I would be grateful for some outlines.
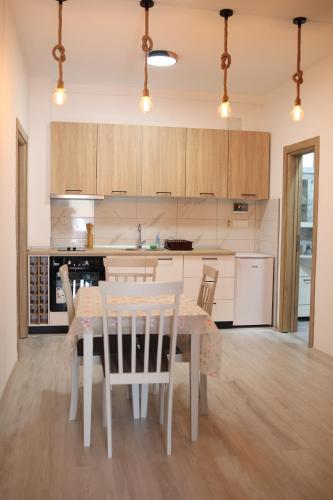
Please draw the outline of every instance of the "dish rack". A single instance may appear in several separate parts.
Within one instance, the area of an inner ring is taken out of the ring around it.
[[[193,250],[193,244],[191,241],[179,239],[166,239],[165,242],[164,247],[169,250],[175,250],[173,251],[182,250],[189,251]]]

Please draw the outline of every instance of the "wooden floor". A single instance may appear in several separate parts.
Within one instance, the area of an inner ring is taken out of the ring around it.
[[[161,499],[180,500],[263,500],[333,500],[333,359],[305,347],[303,342],[288,336],[263,331],[259,333],[224,333],[223,367],[220,379],[209,380],[209,394],[210,412],[208,417],[200,417],[199,442],[189,443],[188,365],[177,364],[175,395],[173,455],[168,459],[164,453],[161,430],[158,423],[157,402],[150,395],[148,420],[133,422],[125,388],[115,389],[114,406],[114,459],[107,459],[105,434],[101,424],[101,372],[98,366],[95,373],[92,448],[83,449],[81,406],[78,422],[68,422],[69,390],[69,375],[65,362],[62,337],[31,338],[20,343],[21,358],[12,375],[0,405],[0,500],[157,500]]]

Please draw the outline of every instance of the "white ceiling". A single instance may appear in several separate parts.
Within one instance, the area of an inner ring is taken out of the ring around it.
[[[221,89],[222,75],[220,68],[220,56],[223,49],[223,20],[219,15],[219,10],[225,7],[235,9],[235,14],[230,21],[229,50],[232,56],[229,81],[230,93],[255,96],[267,93],[289,79],[295,70],[296,48],[296,27],[291,23],[294,16],[306,16],[310,19],[303,29],[303,60],[302,65],[305,70],[333,52],[333,0],[226,0],[156,0],[155,6],[151,11],[151,33],[155,48],[163,48],[176,51],[179,55],[179,63],[171,68],[152,68],[150,72],[150,88],[196,92],[210,92],[215,93]],[[67,53],[67,60],[64,67],[65,83],[73,83],[133,87],[142,87],[142,64],[141,37],[143,33],[144,10],[139,6],[139,0],[68,0],[64,5],[64,42]],[[56,44],[57,30],[57,2],[53,0],[10,0],[23,46],[30,74],[34,76],[56,78],[56,64],[51,55],[51,49]]]

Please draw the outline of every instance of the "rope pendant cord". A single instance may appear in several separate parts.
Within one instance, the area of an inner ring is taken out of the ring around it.
[[[297,40],[298,44],[297,51],[297,70],[295,74],[294,74],[292,78],[296,85],[297,92],[295,102],[296,107],[301,105],[300,90],[300,86],[303,82],[303,72],[301,69],[301,23],[298,23],[298,33]]]
[[[221,57],[221,68],[224,72],[224,89],[223,102],[227,102],[229,100],[228,96],[227,85],[227,71],[231,64],[231,56],[228,52],[228,18],[227,16],[223,19],[225,19],[224,32],[224,52]]]
[[[63,22],[62,13],[62,2],[63,1],[59,0],[58,21],[58,42],[52,50],[52,54],[54,58],[58,63],[58,72],[59,70],[58,77],[57,88],[64,88],[63,75],[63,68],[62,66],[66,59],[65,49],[62,43],[62,20]]]
[[[145,33],[142,38],[142,49],[144,53],[144,81],[143,96],[149,96],[148,81],[148,54],[153,48],[153,42],[150,36],[149,35],[149,8],[145,8]]]

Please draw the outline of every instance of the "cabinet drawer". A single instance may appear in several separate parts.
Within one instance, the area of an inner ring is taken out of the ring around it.
[[[219,278],[217,284],[215,294],[215,300],[234,300],[234,278]],[[184,277],[184,294],[196,300],[197,299],[201,282],[201,277]]]
[[[218,280],[215,293],[215,299],[233,300],[234,298],[234,278],[227,278],[221,277],[223,278],[218,278]]]
[[[192,278],[190,277],[186,277],[188,278],[184,278],[184,287],[183,291],[184,295],[185,295],[192,298],[192,299],[197,300],[199,291],[199,289],[201,282],[201,278],[197,277]]]
[[[183,256],[168,256],[164,257],[158,257],[158,264],[156,274],[156,281],[165,281],[169,282],[174,281],[183,281]]]
[[[215,321],[233,321],[234,301],[232,300],[215,300],[214,303],[212,313],[212,319]]]
[[[184,277],[201,277],[202,273],[203,265],[208,265],[215,268],[219,270],[219,277],[234,277],[235,271],[235,260],[234,256],[221,256],[217,257],[208,255],[200,257],[196,256],[184,256]]]
[[[311,286],[311,278],[304,277],[300,277],[299,280],[299,302],[298,300],[299,305],[305,305],[310,304]]]

